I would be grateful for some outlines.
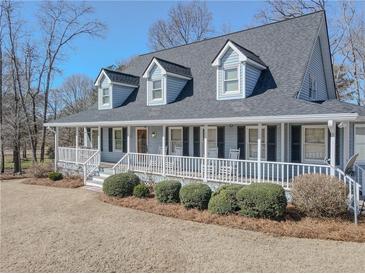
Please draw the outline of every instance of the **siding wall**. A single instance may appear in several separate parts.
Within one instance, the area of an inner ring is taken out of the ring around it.
[[[253,91],[260,76],[261,72],[260,70],[248,64],[246,64],[245,76],[246,94],[245,96],[247,97],[251,95]]]
[[[113,92],[112,99],[112,106],[113,108],[121,106],[133,91],[135,89],[131,87],[127,87],[119,85],[112,85],[112,94]]]
[[[302,88],[299,94],[299,98],[304,100],[313,101],[317,101],[315,100],[322,101],[328,99],[327,87],[325,77],[321,47],[320,41],[318,38],[315,45],[313,54],[309,63],[307,71],[305,75]],[[317,85],[317,98],[310,98],[309,93],[309,75],[316,79]]]
[[[176,77],[168,76],[166,78],[167,82],[167,86],[166,84],[167,90],[167,103],[169,103],[174,102],[184,87],[187,82],[187,80],[181,79]]]
[[[122,157],[124,153],[122,152],[109,152],[109,134],[108,136],[109,131],[108,128],[103,128],[102,132],[103,136],[102,138],[103,142],[102,144],[103,150],[102,152],[101,150],[101,161],[104,162],[110,162],[115,163],[119,161]]]

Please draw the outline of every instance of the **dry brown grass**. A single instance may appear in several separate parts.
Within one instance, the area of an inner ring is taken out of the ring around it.
[[[23,182],[26,184],[36,185],[45,186],[57,187],[66,188],[76,188],[80,187],[84,185],[82,179],[78,177],[71,177],[69,178],[65,178],[61,180],[57,181],[53,181],[47,178],[32,178]]]
[[[5,171],[5,173],[1,174],[0,175],[0,180],[9,180],[20,179],[29,178],[32,176],[28,173],[18,174],[11,173],[13,172]]]
[[[365,224],[363,221],[358,225],[354,225],[350,220],[336,219],[330,219],[300,218],[293,207],[289,205],[285,221],[278,222],[273,220],[249,218],[234,214],[226,215],[222,215],[212,214],[207,211],[201,211],[194,209],[187,210],[181,204],[162,204],[153,198],[141,199],[133,197],[121,198],[109,197],[102,193],[99,198],[104,202],[116,205],[135,209],[164,216],[193,221],[202,223],[222,225],[234,228],[242,229],[261,232],[277,236],[288,236],[292,237],[320,239],[343,241],[365,242]]]

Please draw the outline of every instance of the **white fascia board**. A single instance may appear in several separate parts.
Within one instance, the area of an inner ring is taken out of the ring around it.
[[[185,76],[184,76],[177,74],[169,72],[165,72],[167,73],[165,75],[174,77],[186,80],[190,80],[193,78]]]
[[[108,77],[104,70],[102,70],[99,75],[94,84],[95,86],[99,86],[100,82],[100,79],[103,77],[101,76],[105,76],[108,80],[110,83],[111,81],[109,77]]]
[[[156,58],[154,58],[149,65],[142,77],[144,78],[148,78],[149,77],[150,71],[153,67],[155,65],[156,65],[161,69],[161,73],[164,74],[166,74],[166,70],[161,66]]]
[[[335,114],[314,114],[309,116],[307,115],[293,115],[271,116],[234,117],[191,119],[182,119],[152,120],[115,121],[85,122],[54,123],[45,123],[44,126],[51,127],[73,127],[106,126],[141,126],[182,125],[201,125],[205,124],[212,125],[236,124],[277,123],[305,123],[320,122],[327,123],[330,119],[338,122],[347,121],[356,121],[359,115],[356,113],[337,113]]]
[[[267,67],[264,66],[258,63],[251,59],[247,58],[246,64],[247,63],[258,68],[258,69],[263,70],[267,68]]]
[[[212,66],[220,66],[221,64],[221,59],[226,52],[229,48],[233,49],[239,56],[239,60],[240,62],[244,62],[247,61],[247,57],[238,49],[237,48],[231,41],[228,41],[224,47],[220,52],[217,57],[216,57],[212,63]]]
[[[109,82],[113,85],[116,85],[128,87],[136,88],[139,86],[135,85],[132,85],[123,83],[115,82]]]

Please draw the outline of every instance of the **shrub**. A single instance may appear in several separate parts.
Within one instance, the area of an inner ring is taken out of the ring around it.
[[[29,173],[33,176],[31,177],[40,178],[47,178],[49,173],[52,171],[52,167],[50,164],[40,163],[34,163],[29,169]]]
[[[347,198],[346,187],[344,183],[340,181],[335,177],[317,174],[307,174],[305,175],[296,177],[293,183],[292,194],[293,203],[299,212],[307,216],[314,217],[336,217],[345,214],[347,210]]]
[[[179,192],[181,188],[181,184],[179,181],[173,180],[166,180],[158,183],[155,187],[155,191],[156,197],[159,202],[166,203],[177,203],[180,201],[179,198]]]
[[[134,187],[140,183],[140,180],[138,176],[133,173],[129,172],[125,173],[124,173],[113,175],[109,177],[104,181],[103,186],[103,191],[106,195],[111,196],[122,197],[131,196],[133,193]]]
[[[192,183],[194,184],[189,184],[181,188],[180,193],[180,199],[183,205],[187,208],[196,208],[202,210],[202,209],[206,209],[208,208],[208,204],[211,197],[212,192],[209,186],[205,184],[201,183]]]
[[[51,172],[48,174],[48,178],[53,181],[57,181],[63,179],[63,174],[59,172]]]
[[[231,198],[227,192],[222,191],[222,192],[213,195],[210,200],[208,206],[208,208],[209,212],[219,214],[226,214],[230,213],[234,211]]]
[[[228,196],[231,202],[232,207],[232,211],[236,211],[240,209],[239,208],[236,196],[236,195],[240,189],[241,190],[244,186],[235,184],[227,184],[229,185],[224,185],[220,187],[219,187],[217,191],[213,193],[213,196],[221,194],[223,192],[225,192]]]
[[[242,188],[236,195],[239,207],[240,207],[240,214],[245,216],[262,218],[279,219],[283,218],[286,209],[287,203],[285,194],[285,190],[280,186],[275,184],[267,183],[254,183],[250,185]]]
[[[147,186],[144,184],[139,184],[135,186],[133,190],[133,196],[140,198],[144,198],[149,196],[150,192],[148,186]]]

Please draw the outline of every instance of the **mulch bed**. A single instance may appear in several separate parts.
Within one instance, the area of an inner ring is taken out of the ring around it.
[[[57,181],[53,181],[47,178],[32,178],[29,180],[24,181],[25,184],[37,185],[44,186],[58,187],[65,188],[77,188],[83,186],[84,186],[83,180],[80,178],[65,178],[61,180]]]
[[[363,219],[359,225],[354,225],[350,220],[338,219],[330,219],[300,218],[299,214],[295,211],[294,207],[290,206],[288,208],[285,220],[281,221],[276,221],[264,219],[258,219],[241,216],[237,214],[224,215],[212,214],[206,210],[202,211],[191,209],[187,210],[181,204],[162,204],[153,198],[141,199],[133,197],[120,198],[110,197],[103,193],[99,195],[101,201],[115,205],[139,210],[164,216],[203,223],[221,225],[229,227],[254,231],[261,232],[276,236],[284,236],[342,241],[365,242],[365,223]]]
[[[0,175],[0,180],[11,180],[18,179],[29,178],[32,176],[29,174],[25,173],[19,174],[15,174],[11,172],[5,171],[5,173],[1,174]]]

